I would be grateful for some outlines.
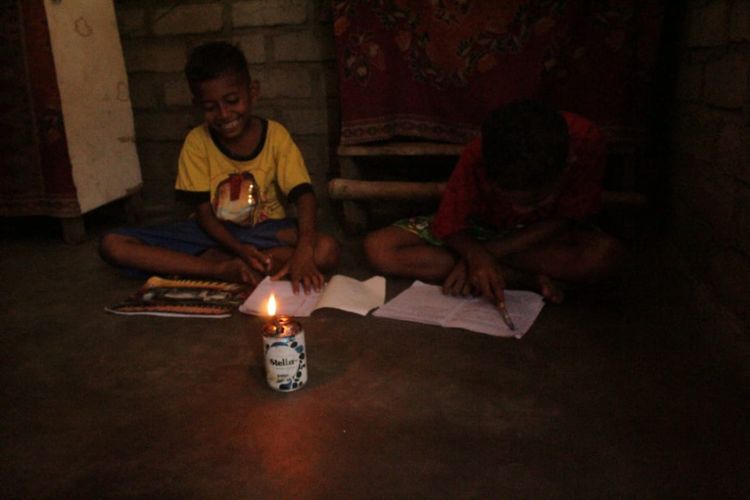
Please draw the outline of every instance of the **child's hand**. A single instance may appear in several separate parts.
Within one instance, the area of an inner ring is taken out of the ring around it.
[[[504,296],[505,280],[503,275],[496,265],[495,258],[489,253],[483,249],[482,250],[474,252],[467,256],[468,278],[468,282],[472,286],[495,305],[498,305],[505,302]]]
[[[291,258],[272,278],[272,280],[277,280],[288,274],[295,294],[299,292],[301,282],[305,294],[309,294],[311,290],[320,291],[324,284],[324,277],[317,268],[314,262],[312,252],[305,252],[298,247]]]
[[[468,281],[467,276],[467,262],[463,259],[459,259],[453,269],[444,281],[442,289],[444,294],[456,296],[457,295],[467,296],[476,292]]]
[[[242,245],[242,249],[239,257],[253,269],[263,274],[269,274],[271,267],[271,257],[264,254],[252,245]]]

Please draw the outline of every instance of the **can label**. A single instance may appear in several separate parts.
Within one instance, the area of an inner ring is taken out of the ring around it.
[[[292,391],[302,388],[307,381],[307,364],[305,348],[304,330],[289,336],[264,336],[265,369],[267,382],[270,387],[276,390],[286,392]]]

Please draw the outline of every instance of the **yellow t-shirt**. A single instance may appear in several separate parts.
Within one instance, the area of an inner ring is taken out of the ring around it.
[[[194,128],[187,135],[180,154],[175,189],[196,192],[210,192],[210,200],[216,216],[221,220],[226,220],[245,226],[251,226],[268,219],[279,219],[287,216],[279,196],[288,196],[291,191],[299,187],[310,187],[310,178],[301,154],[287,130],[279,123],[272,120],[262,120],[264,130],[259,146],[253,154],[245,158],[234,157],[226,150],[222,150],[212,138],[208,126],[204,124]]]

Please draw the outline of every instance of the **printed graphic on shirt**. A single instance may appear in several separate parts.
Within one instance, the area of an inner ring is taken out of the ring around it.
[[[220,220],[231,222],[241,226],[251,226],[255,224],[254,216],[260,202],[258,185],[253,175],[249,171],[231,174],[217,185],[212,205],[215,216]]]

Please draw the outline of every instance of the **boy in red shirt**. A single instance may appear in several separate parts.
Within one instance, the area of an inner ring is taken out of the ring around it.
[[[451,176],[434,217],[415,217],[369,234],[365,241],[365,251],[369,262],[378,272],[443,283],[443,292],[455,295],[480,294],[502,307],[505,287],[537,289],[550,302],[562,302],[563,294],[558,281],[581,284],[595,283],[610,275],[619,265],[624,251],[617,240],[584,221],[599,210],[601,201],[605,146],[601,132],[585,118],[569,113],[560,113],[534,101],[516,101],[496,110],[483,125],[481,137],[468,144]]]

